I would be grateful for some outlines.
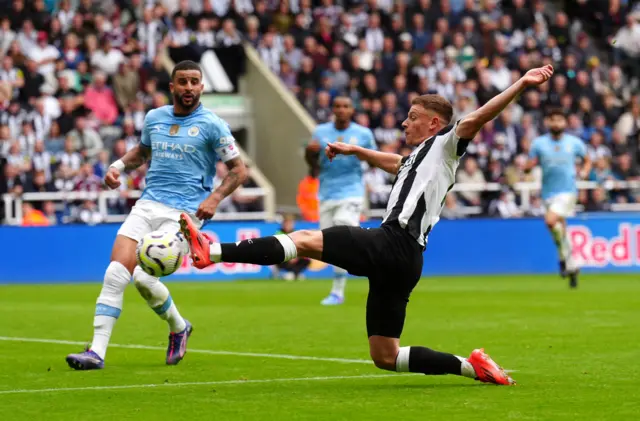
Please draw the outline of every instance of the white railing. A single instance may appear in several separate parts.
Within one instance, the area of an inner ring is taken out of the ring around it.
[[[640,189],[640,181],[613,181],[609,180],[602,183],[590,181],[580,181],[576,184],[579,190],[593,190],[599,188],[604,188],[605,190],[624,189]],[[531,196],[539,192],[541,186],[539,182],[520,182],[509,187],[520,195],[521,202],[520,209],[525,211],[530,210]],[[462,183],[454,185],[452,192],[496,192],[500,191],[508,185],[497,183]],[[612,211],[640,211],[640,203],[614,203],[610,205]],[[466,215],[482,214],[482,207],[478,206],[461,206],[460,211]],[[384,217],[385,209],[371,209],[368,213],[368,217],[379,218]],[[391,190],[391,185],[384,185],[376,187],[376,192],[387,193]],[[577,210],[583,210],[579,205]]]
[[[5,224],[12,225],[20,225],[23,219],[22,206],[23,201],[36,202],[50,201],[57,202],[69,202],[83,200],[96,200],[99,213],[103,216],[103,222],[123,222],[128,214],[108,214],[108,200],[121,198],[130,199],[138,199],[142,192],[138,190],[131,190],[126,192],[114,191],[86,192],[40,192],[24,193],[18,196],[4,193],[3,198],[5,214]],[[229,212],[217,213],[212,220],[224,221],[237,220],[275,220],[276,212],[275,195],[273,189],[269,188],[259,187],[255,188],[242,188],[234,194],[243,197],[262,197],[265,210],[260,212]]]
[[[135,190],[126,192],[124,197],[121,192],[115,191],[89,192],[77,192],[25,193],[19,196],[8,194],[3,195],[5,214],[5,224],[18,225],[22,222],[22,201],[28,201],[32,202],[43,201],[68,202],[82,200],[96,200],[104,222],[122,222],[128,214],[109,215],[107,211],[108,207],[108,200],[120,198],[135,199],[140,198],[141,192]],[[241,188],[236,194],[247,197],[264,197],[264,212],[237,212],[219,213],[214,216],[213,220],[223,221],[242,220],[276,220],[276,213],[275,192],[269,184],[264,187],[252,188]],[[586,181],[580,181],[577,185],[580,190],[591,190],[601,187],[606,190],[623,189],[640,189],[640,181],[608,181],[601,183]],[[520,195],[521,202],[520,209],[526,211],[530,209],[531,196],[540,191],[540,183],[523,182],[514,184],[511,188]],[[452,192],[496,192],[501,190],[506,186],[499,183],[466,183],[454,185]],[[640,211],[640,203],[614,203],[610,206],[612,211]],[[482,213],[482,206],[461,206],[460,211],[466,215],[476,215]],[[385,209],[369,209],[366,215],[371,218],[380,218],[385,214]],[[379,192],[390,192],[391,185],[382,185],[375,188]]]

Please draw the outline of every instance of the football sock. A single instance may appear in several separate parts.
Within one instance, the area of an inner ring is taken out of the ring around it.
[[[347,280],[347,271],[341,268],[334,267],[334,276],[332,289],[330,293],[343,298]]]
[[[96,303],[94,322],[94,333],[90,349],[104,359],[112,331],[123,306],[124,291],[131,278],[131,274],[121,263],[113,261],[109,265],[106,270],[102,289]]]
[[[221,244],[213,243],[210,246],[210,257],[213,262],[231,262],[256,264],[265,266],[278,264],[292,259],[297,256],[297,250],[293,241],[288,235],[278,234],[280,235],[245,240],[235,243],[225,243]]]
[[[140,294],[151,308],[158,314],[161,319],[167,321],[171,332],[177,333],[183,331],[186,327],[186,323],[184,319],[180,314],[173,300],[167,287],[156,277],[150,275],[145,272],[138,266],[134,270],[133,276],[135,285]]]
[[[449,374],[460,375],[473,378],[476,377],[475,371],[467,359],[450,354],[437,351],[424,347],[415,346],[409,347],[401,347],[396,360],[396,372],[407,372],[422,373],[428,375],[438,375]]]
[[[558,250],[559,257],[561,261],[566,261],[568,257],[568,253],[569,249],[567,242],[564,226],[561,222],[557,222],[551,229],[553,239],[556,246]]]
[[[568,236],[565,228],[566,228],[562,222],[557,222],[552,229],[552,235],[558,251],[560,261],[565,262],[567,270],[571,271],[576,269],[575,261],[572,257],[571,243]]]

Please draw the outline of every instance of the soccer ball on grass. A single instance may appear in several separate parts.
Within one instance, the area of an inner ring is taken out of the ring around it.
[[[175,272],[180,266],[184,257],[188,252],[188,245],[183,235],[179,232],[155,231],[144,236],[138,244],[136,252],[137,264],[147,273],[153,276],[160,277],[167,276]]]

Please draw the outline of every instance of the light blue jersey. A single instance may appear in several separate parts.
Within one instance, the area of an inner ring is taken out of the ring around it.
[[[312,142],[316,142],[320,145],[321,151],[320,155],[319,198],[321,202],[329,200],[339,200],[357,197],[364,197],[364,187],[362,163],[356,156],[337,155],[331,163],[323,152],[328,143],[344,142],[370,149],[377,149],[373,134],[370,129],[352,122],[346,130],[337,130],[332,122],[317,125],[312,137]]]
[[[173,106],[165,106],[152,110],[146,115],[141,136],[141,144],[151,148],[151,162],[146,178],[146,185],[141,198],[158,202],[176,209],[194,213],[201,203],[212,191],[217,159],[227,161],[240,155],[226,122],[200,104],[189,116],[175,116]]]
[[[541,195],[544,200],[561,193],[573,193],[577,192],[576,181],[576,158],[580,157],[584,158],[587,152],[585,143],[579,138],[565,133],[559,140],[554,140],[549,133],[534,139],[531,147],[530,154],[530,158],[537,158],[542,170],[542,186]]]

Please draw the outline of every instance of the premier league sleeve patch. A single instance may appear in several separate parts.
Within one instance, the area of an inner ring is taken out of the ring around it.
[[[221,144],[214,150],[222,162],[226,162],[230,160],[240,156],[240,153],[238,148],[234,141],[233,141],[223,145]]]

